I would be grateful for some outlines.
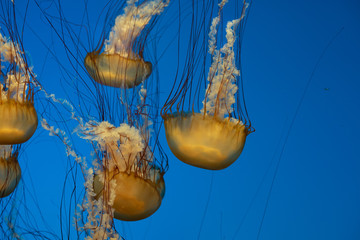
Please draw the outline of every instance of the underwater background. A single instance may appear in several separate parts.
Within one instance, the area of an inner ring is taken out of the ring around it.
[[[184,164],[173,155],[167,145],[164,130],[160,131],[160,141],[169,159],[169,169],[165,175],[166,192],[161,207],[150,217],[144,220],[133,222],[116,221],[116,229],[126,240],[149,239],[241,239],[282,240],[325,239],[329,240],[346,239],[353,240],[360,239],[360,164],[359,150],[360,142],[360,2],[352,0],[336,1],[268,1],[252,1],[242,42],[242,70],[247,108],[253,125],[256,131],[248,136],[244,150],[239,159],[226,169],[218,171],[204,170]],[[37,132],[26,146],[19,159],[23,174],[22,179],[14,195],[11,216],[31,222],[37,230],[54,233],[53,239],[76,239],[76,233],[73,223],[74,181],[79,193],[83,187],[80,170],[76,170],[65,154],[64,147],[56,138],[50,136],[39,126]],[[52,12],[55,5],[50,1],[38,1],[39,7],[32,1],[16,0],[19,23],[27,12],[24,25],[23,40],[30,62],[47,92],[65,99],[77,93],[68,89],[63,79],[68,78],[63,69],[72,69],[58,37],[41,11]],[[164,103],[173,85],[178,59],[178,13],[184,14],[183,31],[192,23],[188,17],[191,7],[191,0],[173,0],[159,20],[152,32],[161,34],[155,46],[150,44],[145,47],[145,59],[156,49],[158,75],[151,80],[160,81],[160,107]],[[86,11],[92,17],[93,27],[106,1],[61,0],[61,4],[67,20],[71,20],[76,33],[77,26]],[[234,0],[230,0],[224,8],[224,24],[234,12]],[[36,231],[21,236],[25,239],[36,239]],[[179,58],[180,64],[184,59],[184,52]],[[185,48],[188,39],[182,38]]]

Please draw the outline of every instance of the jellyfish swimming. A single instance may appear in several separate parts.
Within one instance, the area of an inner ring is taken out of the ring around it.
[[[151,62],[145,61],[142,55],[145,40],[149,30],[142,32],[149,23],[154,15],[160,14],[169,3],[170,0],[165,1],[161,0],[145,1],[139,4],[137,0],[127,0],[127,4],[124,9],[124,13],[116,18],[115,24],[111,30],[109,37],[104,43],[104,51],[100,54],[101,48],[87,54],[84,61],[85,66],[90,76],[97,82],[104,85],[120,88],[131,88],[136,86],[148,78],[152,71],[152,66]]]
[[[110,112],[106,119],[100,121],[96,120],[88,120],[85,124],[81,121],[75,131],[81,139],[89,141],[93,147],[95,157],[93,161],[91,171],[93,173],[87,181],[88,190],[96,201],[102,202],[102,209],[107,209],[105,212],[117,219],[125,221],[137,221],[148,217],[155,213],[160,206],[165,193],[165,185],[164,176],[167,166],[167,160],[157,140],[157,125],[150,120],[155,118],[147,109],[147,102],[146,91],[143,84],[139,94],[135,91],[132,92],[139,96],[137,103],[133,105],[130,104],[132,97],[125,99],[123,91],[118,92],[118,97],[123,104],[116,105],[119,111],[130,114],[114,122],[114,119],[117,114],[116,110]],[[115,122],[119,124],[117,128]],[[156,152],[159,156],[155,157]]]
[[[172,153],[179,159],[187,164],[206,169],[215,170],[223,169],[231,165],[240,155],[244,147],[247,135],[253,131],[247,112],[244,100],[240,71],[240,40],[236,45],[237,34],[242,32],[246,9],[248,4],[244,2],[241,13],[236,19],[228,22],[225,31],[226,43],[219,47],[222,43],[219,33],[222,9],[227,1],[223,0],[219,4],[218,16],[212,19],[208,34],[209,40],[207,45],[199,41],[203,37],[193,38],[188,51],[194,54],[199,53],[207,46],[208,52],[211,56],[211,61],[207,75],[207,84],[205,88],[201,88],[203,79],[195,80],[193,78],[205,76],[204,70],[200,70],[193,61],[199,56],[192,56],[187,58],[186,68],[177,89],[173,90],[166,102],[162,110],[167,141]],[[196,27],[192,26],[192,34],[196,34]],[[203,98],[202,107],[196,101]],[[203,66],[207,66],[204,58]],[[200,24],[206,24],[200,20]],[[176,105],[176,111],[172,110]],[[185,103],[190,103],[186,107]]]
[[[27,65],[25,56],[19,45],[16,41],[16,36],[12,36],[12,38],[6,38],[0,32],[0,51],[1,57],[0,64],[1,68],[0,77],[0,144],[7,145],[23,143],[30,139],[36,130],[38,122],[37,114],[34,105],[34,97],[33,84],[30,78],[34,77],[31,68]]]
[[[8,145],[0,145],[0,199],[9,195],[14,191],[18,184],[21,178],[21,170],[20,166],[18,162],[18,149],[16,146]]]
[[[147,96],[147,91],[152,89],[148,83],[149,90],[145,88],[146,84],[142,83],[140,89],[135,88],[129,93],[125,88],[117,92],[116,98],[122,101],[109,113],[103,115],[107,117],[99,121],[91,120],[84,124],[80,124],[76,131],[81,138],[91,142],[94,148],[96,158],[93,162],[94,171],[93,184],[93,191],[95,195],[95,199],[100,200],[105,204],[109,205],[113,211],[113,217],[119,220],[128,221],[137,221],[148,217],[155,213],[160,206],[165,193],[165,186],[164,175],[166,171],[167,160],[159,145],[157,138],[158,127],[156,123],[152,122],[158,115],[156,106],[153,111],[149,109],[149,102],[154,100]],[[124,112],[126,115],[115,120],[119,112]],[[155,106],[158,104],[155,98]],[[159,97],[154,94],[154,98]],[[103,95],[101,99],[107,97]],[[155,154],[160,155],[155,158]]]
[[[109,202],[114,210],[114,218],[127,221],[140,220],[150,216],[160,207],[165,191],[165,185],[163,177],[163,171],[157,166],[152,152],[146,144],[145,140],[139,130],[124,123],[117,127],[107,122],[95,123],[97,122],[90,122],[81,129],[82,138],[96,142],[101,153],[102,167],[95,172],[93,188],[97,198],[101,197],[105,198],[109,198]]]

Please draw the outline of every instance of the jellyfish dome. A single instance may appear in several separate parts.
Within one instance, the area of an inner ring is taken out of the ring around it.
[[[37,115],[34,106],[30,102],[24,103],[19,102],[12,100],[8,100],[6,101],[0,101],[0,111],[1,115],[0,120],[0,144],[18,144],[23,143],[30,139],[36,130],[38,122]]]
[[[152,65],[150,62],[146,62],[141,58],[135,58],[133,59],[121,56],[120,54],[106,54],[108,53],[97,54],[96,52],[88,53],[85,59],[85,65],[88,72],[93,79],[97,82],[104,85],[113,87],[130,88],[134,87],[138,85],[143,81],[148,78],[152,71]]]
[[[237,29],[245,16],[246,3],[244,3],[240,17],[227,23],[226,30],[226,43],[218,49],[218,32],[222,9],[227,1],[223,0],[219,5],[218,16],[212,20],[209,33],[208,51],[211,55],[211,63],[207,77],[207,86],[203,91],[200,87],[203,81],[194,81],[194,76],[204,76],[197,72],[196,65],[190,63],[199,56],[193,56],[188,59],[187,67],[177,90],[172,92],[162,110],[167,141],[172,153],[180,160],[188,164],[205,169],[218,170],[228,167],[241,155],[247,135],[253,131],[248,118],[241,84],[240,71],[238,67],[240,61],[235,55],[235,50],[241,47],[235,45]],[[207,45],[204,43],[200,44],[198,39],[193,39],[189,47],[189,52],[201,52],[197,47]],[[202,108],[197,111],[193,107],[198,105],[194,100],[202,98],[199,94],[203,94]],[[184,105],[186,101],[190,103],[188,107]],[[171,110],[175,104],[177,111]],[[199,18],[199,24],[204,24]],[[196,31],[193,25],[191,31]],[[187,93],[192,91],[195,95]],[[203,65],[206,66],[205,59]]]
[[[20,50],[19,45],[3,37],[0,32],[0,44],[1,62],[4,69],[7,65],[8,72],[0,71],[1,78],[0,85],[0,144],[7,145],[24,143],[31,138],[37,128],[38,120],[33,101],[33,95],[32,84],[30,79],[33,74],[24,60],[22,51]]]
[[[99,198],[108,199],[108,203],[114,209],[114,218],[126,221],[137,221],[151,216],[160,206],[165,193],[165,183],[163,178],[164,172],[162,168],[158,165],[139,130],[123,122],[118,128],[107,122],[97,123],[93,121],[85,125],[81,130],[81,136],[85,139],[98,142],[99,151],[103,154],[97,154],[97,156],[102,155],[102,168],[95,172],[93,183],[95,198]]]
[[[143,60],[142,54],[144,45],[143,41],[145,40],[146,36],[141,37],[142,30],[146,27],[154,15],[160,14],[169,3],[169,0],[166,1],[160,0],[145,1],[139,5],[138,0],[128,0],[123,14],[118,16],[108,38],[105,42],[105,48],[103,54],[98,50],[88,53],[85,58],[84,64],[90,76],[98,83],[108,86],[120,88],[132,88],[138,85],[150,76],[152,69],[152,63]],[[149,31],[145,31],[147,35]]]
[[[18,184],[21,178],[21,170],[19,164],[17,160],[17,153],[12,153],[13,146],[9,145],[0,145],[0,199],[9,195],[14,191]]]
[[[248,134],[246,127],[242,124],[238,122],[233,122],[226,119],[225,120],[214,118],[214,117],[198,113],[182,113],[178,115],[167,115],[165,118],[164,123],[166,131],[166,136],[170,149],[177,158],[190,165],[213,170],[226,168],[238,159],[244,147],[247,134]]]
[[[157,177],[157,179],[145,179],[133,173],[129,174],[125,172],[115,173],[108,173],[109,180],[114,182],[115,187],[113,189],[115,198],[112,207],[114,210],[114,218],[126,221],[134,221],[146,218],[152,215],[160,206],[165,193],[165,183],[162,176]],[[101,182],[99,175],[96,175],[94,179],[94,190],[97,195],[101,194],[104,188],[104,183]]]

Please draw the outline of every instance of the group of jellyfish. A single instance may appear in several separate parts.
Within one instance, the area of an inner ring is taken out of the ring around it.
[[[117,102],[115,106],[120,113],[113,117],[112,112],[100,108],[96,114],[79,110],[69,101],[58,99],[43,88],[28,63],[20,36],[16,34],[15,27],[7,25],[8,29],[1,27],[0,38],[1,67],[0,78],[0,197],[5,198],[14,191],[21,178],[21,172],[18,157],[21,146],[32,137],[38,127],[38,115],[34,106],[34,94],[45,94],[49,100],[65,106],[77,124],[74,133],[91,144],[93,148],[91,167],[87,167],[86,161],[71,145],[64,132],[40,116],[42,127],[60,138],[66,146],[68,155],[74,157],[84,170],[87,198],[81,209],[88,212],[87,221],[78,229],[89,230],[92,224],[98,224],[98,228],[92,228],[91,236],[94,240],[98,236],[119,237],[111,228],[114,219],[126,221],[135,221],[149,217],[159,208],[165,193],[164,175],[168,164],[158,140],[159,124],[155,124],[151,114],[155,110],[149,107],[152,94],[147,87],[151,85],[152,63],[144,59],[143,52],[147,35],[155,23],[155,19],[170,5],[170,0],[127,0],[122,12],[117,18],[106,39],[102,39],[97,48],[90,50],[82,60],[89,80],[96,90],[92,93],[100,100],[100,104],[106,104],[105,97]],[[227,168],[238,159],[244,147],[246,138],[253,130],[245,107],[240,69],[240,58],[241,36],[245,21],[248,4],[244,1],[236,19],[227,22],[225,30],[221,30],[222,12],[228,0],[222,0],[217,3],[217,14],[210,22],[203,18],[201,24],[208,23],[208,38],[206,44],[200,44],[201,39],[194,37],[187,47],[195,53],[194,49],[205,48],[210,57],[210,63],[206,74],[199,74],[204,79],[197,79],[198,64],[188,64],[181,77],[175,81],[172,89],[163,107],[154,109],[162,116],[168,146],[175,157],[187,164],[205,169],[216,170]],[[9,1],[7,6],[15,8],[16,2]],[[187,63],[194,61],[194,57],[187,56]],[[193,35],[196,30],[196,26],[192,26],[190,30]],[[96,216],[101,212],[101,220]],[[225,32],[225,44],[222,36]]]

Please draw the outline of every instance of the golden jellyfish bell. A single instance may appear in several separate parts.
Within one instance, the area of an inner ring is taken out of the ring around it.
[[[87,54],[84,63],[86,68],[90,76],[97,82],[104,85],[113,87],[122,88],[132,88],[138,85],[142,82],[149,77],[152,71],[152,64],[149,62],[145,62],[142,58],[136,59],[127,58],[115,53],[113,54],[107,54],[105,53],[99,54],[96,52],[91,52]]]
[[[182,113],[180,114],[168,115],[164,116],[164,123],[167,141],[170,148],[174,155],[180,160],[190,165],[206,169],[215,170],[224,169],[233,163],[240,155],[244,147],[247,134],[249,134],[244,124],[232,122],[227,119],[218,119],[214,117],[198,113]]]
[[[17,160],[16,157],[12,156],[8,158],[0,157],[0,198],[6,197],[7,196],[11,194],[15,189],[19,182],[21,178],[21,169]]]
[[[122,172],[118,173],[110,172],[108,178],[115,181],[115,186],[112,190],[115,195],[115,198],[112,207],[114,210],[114,218],[125,221],[135,221],[147,218],[153,214],[160,206],[165,193],[165,183],[163,177],[161,176],[156,179],[145,179],[133,173]],[[98,199],[103,192],[104,186],[98,174],[94,176],[94,191]]]
[[[19,102],[11,99],[4,101],[0,101],[0,144],[6,145],[23,143],[30,139],[36,130],[37,129],[38,121],[37,115],[34,106],[31,102]]]

